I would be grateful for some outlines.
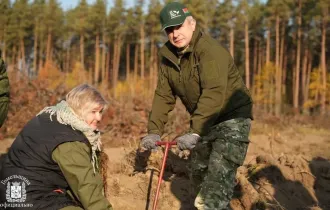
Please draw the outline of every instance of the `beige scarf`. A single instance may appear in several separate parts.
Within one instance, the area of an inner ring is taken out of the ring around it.
[[[76,114],[74,112],[67,103],[67,102],[63,100],[54,106],[45,107],[44,109],[37,114],[37,116],[43,113],[49,113],[51,121],[52,121],[52,116],[56,114],[57,120],[58,122],[65,125],[69,125],[71,126],[73,130],[78,130],[82,132],[86,137],[91,145],[92,149],[92,158],[91,162],[93,166],[94,173],[96,173],[96,169],[98,169],[98,162],[97,158],[96,151],[101,151],[101,140],[100,133],[97,129],[96,131],[91,128],[83,119]]]

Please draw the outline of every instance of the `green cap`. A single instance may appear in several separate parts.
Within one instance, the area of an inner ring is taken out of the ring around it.
[[[160,21],[162,25],[162,30],[163,30],[168,27],[179,25],[183,23],[185,21],[186,17],[191,16],[191,14],[188,10],[187,7],[182,4],[178,2],[172,2],[168,4],[161,10],[160,15]]]

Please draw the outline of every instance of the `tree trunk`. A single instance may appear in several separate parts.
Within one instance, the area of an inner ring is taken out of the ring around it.
[[[283,88],[282,92],[283,94],[286,93],[287,85],[286,87],[287,72],[287,68],[288,56],[289,55],[285,54],[283,56],[283,75],[282,80]],[[287,48],[285,44],[284,47],[284,52],[287,52]]]
[[[276,89],[275,96],[275,114],[276,116],[280,116],[281,112],[281,108],[282,102],[281,98],[282,90],[281,92],[282,80],[282,71],[280,67],[280,25],[280,18],[278,14],[276,17],[276,53],[275,57],[276,63],[275,61],[276,76],[275,80],[276,82],[276,86],[275,91]]]
[[[107,84],[108,84],[109,78],[110,68],[110,64],[111,58],[110,60],[111,56],[111,48],[110,41],[108,41],[108,49],[106,61],[106,72],[105,76]]]
[[[23,70],[26,74],[28,77],[28,69],[26,68],[25,59],[25,50],[24,41],[22,37],[20,40],[20,48],[21,54],[22,64],[22,68]]]
[[[94,79],[94,83],[95,85],[98,84],[99,80],[100,66],[99,68],[100,62],[100,50],[99,48],[100,36],[98,32],[96,36],[95,47],[95,62]]]
[[[149,64],[150,62],[149,75],[149,84],[151,88],[153,85],[154,67],[154,61],[155,53],[154,55],[155,51],[154,50],[155,46],[154,42],[154,38],[155,37],[151,36],[150,49],[150,59]],[[149,89],[150,91],[150,88]]]
[[[288,22],[284,21],[283,22],[281,30],[281,36],[280,40],[281,44],[280,49],[280,62],[279,67],[281,70],[281,102],[283,101],[282,96],[284,96],[286,92],[285,91],[286,89],[285,82],[284,78],[286,77],[286,64],[284,64],[284,52],[286,52],[285,37],[285,27],[287,23]]]
[[[301,46],[301,24],[302,20],[301,13],[301,9],[302,3],[301,5],[301,0],[298,0],[298,6],[299,10],[298,15],[298,27],[297,42],[296,63],[295,72],[296,70],[295,77],[296,75],[295,80],[294,99],[293,102],[294,107],[294,111],[297,115],[299,112],[299,101],[300,83],[300,64]]]
[[[312,69],[312,63],[313,59],[312,54],[309,50],[308,53],[308,58],[307,56],[308,61],[307,64],[308,62],[307,71],[306,86],[305,92],[306,90],[305,96],[306,94],[306,99],[309,99],[309,90],[310,80]]]
[[[138,58],[139,46],[137,45],[135,46],[134,59],[134,82],[138,81],[137,80],[138,70]]]
[[[324,9],[324,13],[322,20],[322,32],[321,51],[321,61],[322,79],[322,87],[323,89],[321,99],[321,113],[322,115],[326,114],[326,103],[327,87],[327,78],[326,59],[326,39],[327,21],[327,15],[324,15],[327,14],[326,9],[325,7]]]
[[[261,84],[262,82],[260,77],[261,73],[263,58],[263,52],[260,41],[259,43],[258,52],[258,64],[257,75],[259,76],[258,80],[259,79],[258,83]],[[262,86],[260,85],[258,85],[256,89],[256,92],[257,98],[260,98],[261,94],[261,90]],[[257,107],[259,104],[260,103],[257,103]]]
[[[38,69],[38,73],[43,67],[43,53],[44,45],[42,41],[42,39],[40,39],[39,50],[39,58]]]
[[[234,58],[234,28],[232,27],[230,27],[230,53],[233,58]]]
[[[270,43],[271,39],[270,30],[270,26],[267,31],[267,35],[266,50],[266,63],[267,65],[270,61]]]
[[[256,94],[256,89],[254,88],[255,86],[255,76],[257,75],[257,71],[258,65],[257,66],[258,58],[258,41],[256,37],[254,38],[253,55],[253,69],[252,82],[251,86],[252,86],[254,90],[254,94]]]
[[[144,80],[145,74],[145,63],[144,59],[145,60],[144,56],[145,46],[145,37],[144,24],[142,24],[140,30],[141,45],[140,50],[141,66],[141,79]]]
[[[12,56],[12,65],[15,69],[15,66],[17,62],[16,57],[16,52],[17,54],[16,50],[16,46],[14,44],[13,46],[12,53],[13,51]]]
[[[156,44],[154,48],[154,53],[155,57],[154,58],[154,68],[153,83],[152,90],[153,92],[156,87],[157,85],[157,78],[158,74],[157,76],[158,68],[158,50]]]
[[[33,54],[34,52],[33,61],[33,74],[35,75],[38,70],[37,69],[37,62],[38,58],[37,60],[38,48],[38,28],[39,26],[38,25],[40,24],[36,23],[36,25],[34,29],[34,38],[35,36],[34,43],[34,47]]]
[[[65,71],[68,72],[70,71],[70,46],[68,46],[66,52],[66,66]]]
[[[51,49],[52,35],[49,29],[48,31],[47,42],[46,57],[46,62],[48,62],[52,59],[51,56],[52,52],[51,54]]]
[[[105,67],[106,63],[106,46],[105,44],[106,40],[105,42],[106,36],[105,38],[105,33],[103,30],[102,37],[102,50],[101,61],[101,65],[102,79],[101,77],[102,81],[103,81],[105,77],[106,65]]]
[[[301,87],[302,89],[302,96],[303,100],[302,104],[304,104],[305,103],[307,99],[306,96],[307,80],[307,74],[308,58],[308,49],[309,48],[305,47],[303,59],[302,72],[302,80],[301,84],[302,83]]]
[[[246,85],[249,90],[250,88],[250,77],[249,54],[249,28],[247,20],[245,23],[245,70]]]
[[[80,35],[80,61],[83,68],[84,69],[85,69],[84,56],[84,35],[82,32]]]
[[[114,98],[116,98],[116,94],[117,78],[117,61],[116,63],[117,54],[118,46],[117,48],[118,42],[118,40],[116,36],[114,40],[113,52],[113,56],[112,73],[112,82],[113,94]]]
[[[126,81],[129,82],[130,80],[130,44],[128,43],[126,43]]]

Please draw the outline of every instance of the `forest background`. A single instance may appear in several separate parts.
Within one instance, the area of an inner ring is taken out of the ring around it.
[[[9,71],[18,71],[30,80],[46,78],[50,81],[49,86],[53,88],[63,85],[70,88],[81,82],[88,82],[108,90],[111,97],[116,98],[126,91],[133,95],[137,92],[150,92],[151,98],[157,79],[157,51],[167,40],[164,33],[160,31],[159,13],[165,2],[154,0],[149,1],[137,0],[135,5],[128,8],[124,0],[116,0],[112,2],[97,0],[90,4],[84,0],[80,0],[76,7],[64,11],[57,0],[19,0],[15,1],[0,0],[0,45],[2,55],[8,66]],[[329,0],[271,0],[267,1],[251,0],[226,0],[222,1],[212,0],[201,1],[197,0],[182,0],[188,7],[200,26],[229,50],[242,74],[247,86],[251,91],[256,107],[274,115],[289,114],[324,115],[328,113],[330,97],[329,85],[330,77],[328,73],[330,61],[328,49],[330,49],[329,34]]]

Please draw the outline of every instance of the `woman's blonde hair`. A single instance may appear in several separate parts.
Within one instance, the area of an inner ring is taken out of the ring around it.
[[[100,92],[93,87],[87,84],[82,84],[72,89],[66,96],[66,101],[71,108],[72,108],[75,113],[81,117],[83,117],[85,113],[96,107],[101,106],[103,106],[103,109],[107,109],[108,103],[101,94]]]

